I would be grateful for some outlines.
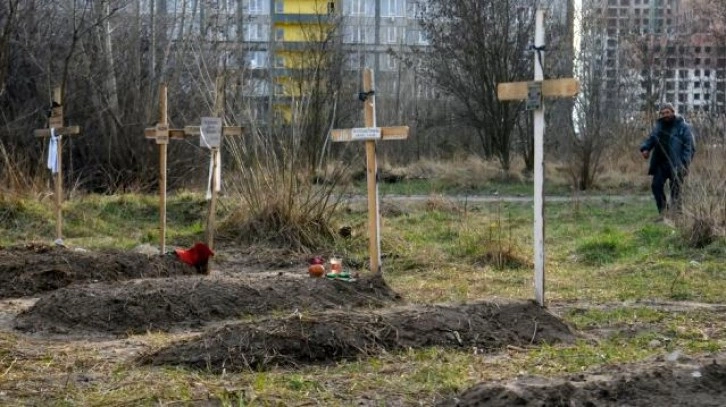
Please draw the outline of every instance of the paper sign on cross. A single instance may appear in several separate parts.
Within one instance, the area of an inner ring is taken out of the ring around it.
[[[402,140],[407,138],[409,133],[409,126],[377,127],[375,109],[374,75],[372,69],[368,68],[363,71],[363,84],[364,90],[360,95],[364,105],[364,111],[365,127],[361,128],[341,129],[335,129],[331,131],[331,139],[336,142],[364,141],[366,150],[368,209],[369,250],[370,262],[370,269],[372,273],[381,273],[380,232],[380,221],[377,171],[376,142],[380,140]]]
[[[40,138],[46,138],[54,136],[61,136],[57,141],[55,155],[55,180],[54,178],[55,194],[56,230],[56,242],[62,244],[63,235],[62,232],[63,220],[62,215],[63,193],[63,183],[62,160],[63,140],[62,136],[70,136],[80,134],[80,130],[79,126],[64,126],[64,120],[61,88],[56,86],[53,91],[51,110],[48,120],[48,128],[35,130],[34,135]],[[48,154],[53,154],[50,150]]]
[[[534,240],[535,290],[536,300],[541,307],[545,305],[545,277],[544,264],[545,260],[544,247],[544,197],[543,193],[544,175],[544,133],[545,123],[544,116],[545,110],[543,97],[573,97],[579,92],[579,82],[573,78],[568,78],[544,80],[543,70],[544,46],[544,10],[538,9],[535,16],[536,20],[534,50],[534,82],[519,82],[498,84],[498,99],[504,101],[527,101],[527,108],[534,110]]]
[[[200,144],[211,149],[212,153],[212,170],[211,200],[208,213],[206,237],[208,246],[213,248],[213,233],[215,218],[217,197],[216,192],[218,188],[216,174],[218,170],[219,160],[219,151],[222,136],[242,136],[242,128],[234,126],[223,126],[221,117],[224,111],[224,80],[221,76],[217,81],[214,111],[215,117],[202,118],[202,126],[186,126],[182,129],[170,129],[168,124],[167,101],[167,87],[165,83],[160,86],[160,116],[156,127],[145,128],[145,138],[155,139],[160,148],[160,176],[159,180],[160,198],[160,249],[163,254],[166,250],[166,190],[167,168],[167,146],[170,140],[181,140],[186,138],[204,135],[204,141]]]

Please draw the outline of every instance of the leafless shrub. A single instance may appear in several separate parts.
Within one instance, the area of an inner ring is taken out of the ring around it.
[[[726,171],[726,147],[721,145],[713,145],[709,146],[700,146],[689,175],[684,186],[682,211],[676,222],[677,227],[688,244],[694,247],[703,247],[709,244],[718,236],[726,236],[726,179],[723,175]]]

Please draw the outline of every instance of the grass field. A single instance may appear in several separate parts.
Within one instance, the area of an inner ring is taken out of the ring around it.
[[[546,296],[549,307],[584,335],[575,345],[507,349],[493,353],[481,353],[475,349],[447,350],[435,348],[402,352],[328,366],[216,375],[179,368],[138,367],[124,360],[124,351],[156,348],[172,341],[168,334],[150,333],[110,342],[95,343],[92,338],[68,342],[22,335],[11,331],[0,332],[0,402],[12,405],[104,406],[121,405],[200,405],[210,397],[223,405],[429,405],[483,380],[503,379],[525,374],[553,375],[576,372],[595,366],[632,362],[678,350],[690,354],[717,352],[726,348],[726,317],[720,304],[726,303],[726,242],[721,239],[700,250],[688,247],[675,229],[656,221],[653,202],[644,198],[584,200],[546,205]],[[495,297],[533,299],[532,242],[532,211],[530,203],[461,203],[437,194],[420,203],[384,203],[382,232],[385,278],[410,303],[464,302]],[[122,196],[83,196],[65,203],[66,244],[94,249],[110,247],[129,249],[139,244],[157,242],[157,196],[126,195]],[[0,199],[0,245],[12,245],[34,241],[51,242],[54,229],[51,202],[22,199]],[[168,244],[181,246],[202,238],[205,202],[193,193],[171,196],[168,208]],[[343,256],[349,264],[364,265],[367,260],[365,232],[366,213],[363,208],[344,204],[335,222],[353,227],[353,239],[340,240],[326,250]],[[235,204],[230,198],[222,199],[220,218]],[[409,185],[411,193],[431,193],[415,185]],[[219,237],[223,248],[235,246]]]

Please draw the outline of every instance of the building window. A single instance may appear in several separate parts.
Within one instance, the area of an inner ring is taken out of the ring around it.
[[[357,53],[352,53],[348,55],[348,57],[346,66],[351,70],[359,70],[361,67],[361,54]]]
[[[266,68],[267,62],[267,51],[251,51],[246,54],[246,59],[250,69],[259,69]]]
[[[245,40],[253,42],[256,41],[265,41],[265,25],[258,23],[250,23],[245,31]]]
[[[275,31],[275,40],[278,41],[284,41],[284,29],[282,28],[277,28]]]
[[[282,0],[275,0],[274,7],[275,5],[275,13],[282,14],[280,13],[284,13],[284,1]]]
[[[385,54],[383,57],[382,65],[381,69],[383,70],[390,71],[395,71],[398,67],[398,62],[393,55]]]
[[[344,29],[344,42],[349,43],[368,43],[372,38],[368,34],[368,26],[355,25],[357,26],[346,26]]]
[[[386,17],[404,17],[404,0],[381,0],[381,16]]]
[[[251,14],[263,14],[264,10],[263,5],[263,0],[248,0],[248,13]]]
[[[345,0],[343,7],[344,7],[343,11],[345,15],[358,16],[370,16],[375,8],[374,7],[373,0]]]
[[[384,27],[385,33],[385,35],[383,39],[386,43],[398,43],[399,39],[399,33],[398,35],[399,29],[398,31],[399,27],[398,27],[392,26],[394,27]]]
[[[419,30],[418,33],[418,41],[417,39],[418,44],[423,45],[428,45],[429,43],[429,41],[428,36],[424,30]]]

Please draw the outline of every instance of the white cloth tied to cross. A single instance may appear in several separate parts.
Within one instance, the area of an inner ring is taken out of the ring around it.
[[[55,128],[50,128],[50,138],[48,151],[47,168],[51,170],[52,174],[58,174],[58,149],[61,141],[62,135],[56,135]]]
[[[221,191],[221,152],[217,149],[212,149],[205,136],[204,132],[200,127],[200,135],[202,143],[204,146],[212,150],[212,154],[210,156],[209,173],[207,190],[206,195],[206,199],[210,200],[212,196],[212,178],[214,175],[215,192]],[[216,159],[216,167],[215,164],[215,157]]]

